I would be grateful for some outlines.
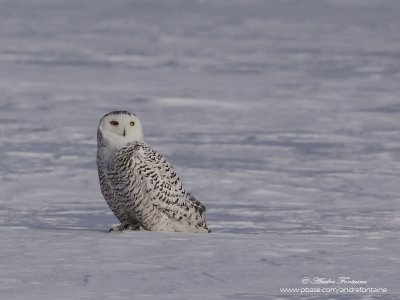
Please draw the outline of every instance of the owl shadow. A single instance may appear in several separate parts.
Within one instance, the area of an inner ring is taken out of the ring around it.
[[[13,214],[13,217],[5,224],[0,224],[0,227],[15,228],[20,228],[36,230],[74,231],[109,232],[110,225],[118,222],[113,215],[105,209],[95,209],[92,207],[83,207],[78,210],[70,211],[63,209],[49,209],[43,212],[33,213],[35,212],[30,212],[28,217],[27,215],[18,213]]]

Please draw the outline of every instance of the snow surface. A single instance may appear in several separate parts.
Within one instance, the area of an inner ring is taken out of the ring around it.
[[[287,299],[279,288],[304,287],[302,277],[322,277],[334,280],[341,276],[369,282],[363,286],[387,288],[388,294],[303,294],[301,299],[400,299],[400,206],[399,202],[400,188],[400,1],[340,0],[336,1],[190,0],[151,1],[60,0],[6,1],[0,0],[0,299]],[[133,111],[142,119],[147,142],[169,158],[187,187],[207,206],[207,219],[213,234],[172,234],[145,232],[106,233],[108,228],[117,222],[102,197],[98,185],[95,159],[97,122],[105,113],[122,109]]]

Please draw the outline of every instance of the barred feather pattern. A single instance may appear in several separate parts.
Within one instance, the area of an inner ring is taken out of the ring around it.
[[[122,224],[153,231],[209,232],[204,215],[205,207],[194,197],[185,191],[178,176],[169,162],[160,154],[144,143],[134,142],[108,153],[106,149],[98,148],[98,154],[97,158],[99,179],[102,193],[108,205]]]

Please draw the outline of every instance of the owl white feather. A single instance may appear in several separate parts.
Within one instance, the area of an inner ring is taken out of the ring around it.
[[[205,206],[185,191],[179,178],[172,167],[163,156],[148,146],[144,141],[142,127],[139,119],[135,114],[125,111],[115,111],[106,115],[100,120],[97,138],[98,142],[97,157],[97,165],[101,191],[108,205],[122,224],[109,230],[109,231],[130,229],[134,230],[141,229],[152,231],[183,232],[209,232],[205,219]]]

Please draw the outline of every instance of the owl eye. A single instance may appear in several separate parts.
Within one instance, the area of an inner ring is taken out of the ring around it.
[[[130,122],[130,125],[133,126],[135,125],[135,122],[131,121],[133,122]]]
[[[119,123],[116,121],[112,121],[109,123],[113,126],[118,126]]]

